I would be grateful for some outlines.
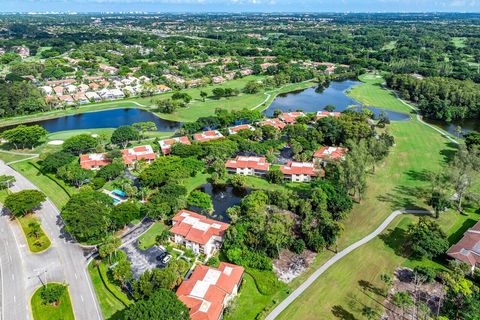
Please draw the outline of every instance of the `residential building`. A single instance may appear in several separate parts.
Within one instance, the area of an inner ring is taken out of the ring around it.
[[[275,128],[280,130],[284,128],[286,125],[284,122],[277,118],[271,118],[273,119],[269,119],[259,122],[258,125],[261,126],[265,126],[269,125],[274,127]]]
[[[114,99],[114,94],[113,96],[112,90],[106,88],[101,90],[97,93],[105,100],[109,100]]]
[[[297,118],[305,116],[305,114],[304,112],[300,112],[296,111],[298,112],[287,112],[280,114],[278,118],[284,122],[288,124],[293,124],[295,123]]]
[[[224,82],[227,80],[221,76],[216,76],[212,78],[212,82],[215,84],[219,84]]]
[[[239,125],[232,127],[228,128],[229,135],[230,134],[236,134],[241,131],[244,130],[256,131],[255,130],[255,128],[248,124],[243,124],[245,125]]]
[[[53,88],[53,90],[55,93],[55,95],[60,96],[64,95],[64,87],[58,86],[57,86]]]
[[[157,86],[157,88],[156,93],[160,94],[161,93],[167,92],[172,90],[171,88],[165,85],[161,84]]]
[[[218,268],[215,268],[202,265],[197,266],[189,279],[183,281],[176,293],[178,297],[189,309],[190,318],[193,320],[216,320],[223,319],[223,312],[226,306],[228,306],[237,294],[241,286],[243,280],[244,268],[230,263],[221,262]]]
[[[242,69],[244,70],[240,70],[240,74],[243,76],[248,76],[253,74],[255,72],[251,69]]]
[[[316,168],[314,163],[306,162],[300,162],[290,161],[285,165],[280,167],[280,171],[283,173],[286,180],[294,182],[309,182],[314,178],[318,176],[324,176],[324,171]]]
[[[66,105],[73,105],[75,102],[72,96],[70,95],[62,95],[58,97],[58,98],[60,102]]]
[[[344,159],[347,152],[348,152],[348,148],[336,147],[326,146],[321,148],[314,153],[314,161],[320,164],[325,162],[342,160]]]
[[[45,95],[52,95],[53,91],[53,88],[50,86],[44,86],[40,87],[40,88]],[[63,94],[63,89],[62,92]]]
[[[193,137],[194,141],[203,142],[209,141],[212,140],[219,139],[225,137],[217,130],[208,130],[210,131],[205,131],[200,133],[194,134]]]
[[[78,89],[75,85],[71,84],[67,86],[66,85],[66,89],[69,94],[73,94],[77,92],[78,90]]]
[[[111,89],[110,91],[111,95],[112,93],[113,99],[120,99],[125,98],[125,95],[123,91],[119,89],[115,88],[116,89]]]
[[[102,98],[95,92],[86,92],[85,95],[91,102],[97,102],[102,100]]]
[[[267,162],[265,157],[242,156],[238,156],[234,159],[231,159],[226,162],[225,166],[228,172],[235,174],[245,175],[264,176],[269,170],[270,164]]]
[[[28,47],[22,46],[15,46],[11,48],[13,49],[12,50],[20,56],[20,57],[25,58],[29,56],[30,56],[30,51]]]
[[[449,248],[447,252],[448,256],[461,262],[465,263],[470,266],[472,272],[474,272],[476,268],[480,268],[480,220],[471,228],[467,230],[464,234],[462,239],[456,244]]]
[[[87,84],[83,84],[83,83],[78,86],[79,91],[84,92],[90,91],[88,90],[90,89],[89,86]]]
[[[180,210],[172,219],[173,227],[169,230],[172,234],[172,241],[178,244],[183,245],[191,250],[196,254],[204,253],[208,258],[217,251],[223,244],[225,231],[229,228],[229,224],[211,219],[192,211],[184,210]]]
[[[104,166],[105,166],[111,163],[111,162],[106,156],[104,153],[94,153],[92,154],[86,154],[80,155],[80,164],[81,168],[88,170],[97,170]]]
[[[156,153],[154,152],[152,147],[149,145],[142,145],[144,146],[139,146],[127,149],[122,150],[123,158],[125,165],[130,166],[128,167],[133,167],[137,161],[142,160],[146,161],[147,163],[151,163],[156,157]]]
[[[73,99],[80,104],[85,104],[89,103],[89,100],[85,94],[86,93],[80,92],[77,93],[73,95]]]
[[[111,75],[113,75],[117,74],[118,70],[117,68],[103,64],[100,64],[99,67],[100,71],[107,73]]]
[[[342,113],[338,112],[320,111],[318,111],[316,115],[316,119],[319,120],[323,118],[330,117],[340,117]]]
[[[187,136],[180,136],[182,137],[177,137],[161,140],[159,142],[160,147],[163,154],[166,155],[170,154],[171,148],[174,144],[179,143],[190,145],[191,143]]]

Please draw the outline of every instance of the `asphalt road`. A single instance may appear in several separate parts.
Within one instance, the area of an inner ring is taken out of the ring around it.
[[[16,319],[32,319],[31,313],[29,309],[29,300],[34,291],[45,282],[63,282],[68,285],[74,313],[76,320],[86,320],[103,319],[91,282],[86,270],[87,254],[72,240],[63,231],[63,223],[58,210],[48,199],[36,213],[41,220],[42,227],[52,241],[51,247],[42,253],[34,254],[29,251],[26,241],[18,224],[14,221],[10,221],[8,216],[2,215],[0,219],[0,239],[3,245],[0,245],[1,299],[2,320]],[[0,162],[0,175],[11,175],[15,177],[16,181],[11,190],[15,192],[26,189],[37,189],[30,181],[11,168]]]
[[[270,313],[264,320],[272,320],[276,318],[315,281],[329,268],[334,264],[354,250],[367,243],[371,240],[376,237],[387,228],[388,225],[398,216],[405,213],[408,214],[430,214],[430,212],[422,210],[397,210],[390,214],[377,229],[365,237],[336,254],[318,269],[304,282],[284,300],[274,309]]]

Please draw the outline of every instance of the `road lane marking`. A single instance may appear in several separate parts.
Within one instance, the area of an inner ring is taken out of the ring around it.
[[[15,276],[12,272],[12,280],[15,280]]]
[[[78,279],[77,273],[74,273],[75,278]]]
[[[83,296],[81,294],[80,297],[82,301],[83,304],[84,301]]]

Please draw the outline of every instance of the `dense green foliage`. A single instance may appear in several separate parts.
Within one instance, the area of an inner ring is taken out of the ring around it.
[[[425,257],[430,259],[446,252],[449,246],[445,233],[440,228],[436,222],[428,218],[422,217],[417,224],[410,226],[408,230],[408,241],[406,245],[409,249],[414,257],[421,258]]]
[[[39,90],[33,85],[25,81],[18,82],[16,81],[11,83],[0,83],[0,117],[8,117],[21,115],[44,111],[48,109],[43,96]]]
[[[46,196],[41,192],[37,190],[23,190],[18,192],[9,194],[4,202],[4,206],[15,216],[23,216],[31,212],[35,209],[39,208],[42,203],[46,200]]]
[[[79,135],[73,136],[64,141],[62,148],[65,152],[67,152],[78,155],[82,153],[85,153],[94,149],[97,144],[97,140],[89,134],[81,134]]]
[[[203,163],[200,161],[193,158],[182,158],[175,156],[170,156],[168,157],[162,157],[158,158],[140,174],[140,178],[143,185],[151,187],[159,187],[168,182],[173,182],[177,180],[195,176],[195,175],[203,170]]]
[[[141,300],[129,307],[125,312],[123,316],[123,320],[189,320],[190,318],[188,308],[177,298],[176,294],[171,291],[163,289],[158,289],[149,299]]]
[[[21,125],[14,128],[6,130],[1,133],[1,137],[5,139],[15,147],[16,149],[30,147],[28,148],[32,148],[39,144],[41,140],[45,138],[48,133],[44,128],[38,125],[29,126]]]

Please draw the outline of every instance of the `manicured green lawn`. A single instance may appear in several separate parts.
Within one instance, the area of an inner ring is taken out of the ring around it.
[[[26,161],[13,164],[12,167],[17,171],[23,175],[50,198],[59,210],[67,203],[70,197],[67,192],[51,179],[43,174],[29,161]],[[66,190],[67,190],[72,194],[76,192],[75,188],[66,185],[61,181],[57,179],[58,183],[62,184]],[[55,179],[54,177],[51,178]]]
[[[125,305],[131,303],[125,294],[115,285],[111,283],[107,283],[108,287],[105,285],[100,274],[101,272],[103,275],[103,279],[108,282],[108,278],[106,275],[107,267],[102,263],[98,269],[95,265],[95,261],[92,261],[88,267],[88,271],[90,275],[94,288],[97,297],[99,301],[101,310],[103,315],[105,319],[118,319],[116,313],[124,309]]]
[[[370,233],[393,211],[400,208],[417,208],[428,209],[418,196],[418,189],[427,185],[426,173],[441,170],[448,158],[454,154],[455,146],[432,129],[413,119],[409,121],[394,122],[387,128],[395,138],[396,143],[387,159],[378,167],[375,173],[368,176],[368,188],[361,203],[355,204],[351,213],[344,223],[345,228],[339,241],[338,249],[341,250]],[[365,301],[366,294],[360,290],[358,281],[363,280],[369,281],[380,288],[379,275],[385,272],[392,272],[395,267],[404,263],[406,259],[395,254],[395,250],[386,245],[379,237],[350,254],[332,267],[323,275],[282,314],[281,319],[314,319],[323,314],[327,319],[334,318],[332,311],[338,315],[355,313],[355,317],[361,318],[356,308],[350,310],[349,305],[358,301],[379,309],[378,305],[370,298]],[[367,84],[358,85],[349,94],[360,101],[369,105],[404,112],[410,110],[389,92],[384,90],[378,85],[383,80],[375,77],[361,77]],[[309,270],[293,281],[290,285],[294,289],[333,254],[326,251],[317,257]],[[447,225],[455,225],[462,216],[451,215]],[[338,308],[334,306],[342,306],[343,310]],[[348,309],[347,313],[342,312]]]
[[[149,248],[155,244],[156,242],[156,238],[161,232],[167,228],[162,221],[156,221],[151,228],[138,239],[138,245],[140,249],[145,250]]]
[[[74,316],[68,290],[68,286],[59,300],[59,304],[55,306],[51,305],[45,305],[42,300],[41,295],[41,288],[37,289],[31,299],[31,305],[33,317],[36,320],[74,320]],[[48,286],[63,286],[63,284],[49,283]]]
[[[206,173],[198,173],[196,176],[185,179],[181,182],[187,189],[188,194],[189,193],[207,183],[208,183],[208,179],[210,178],[210,174]]]
[[[51,243],[50,239],[41,228],[36,238],[32,233],[32,228],[28,225],[33,222],[40,222],[39,218],[32,214],[26,216],[17,218],[20,225],[26,238],[30,251],[35,253],[43,251],[50,247]]]
[[[48,134],[46,138],[47,142],[49,141],[56,140],[65,140],[73,136],[84,134],[93,135],[91,134],[104,135],[108,140],[111,136],[111,135],[115,129],[113,128],[95,128],[91,129],[85,129],[73,130],[61,131]]]
[[[30,156],[26,154],[24,155],[19,155],[6,152],[4,152],[0,150],[0,160],[1,160],[6,163],[10,163],[11,162],[25,159],[31,157],[31,154]]]

